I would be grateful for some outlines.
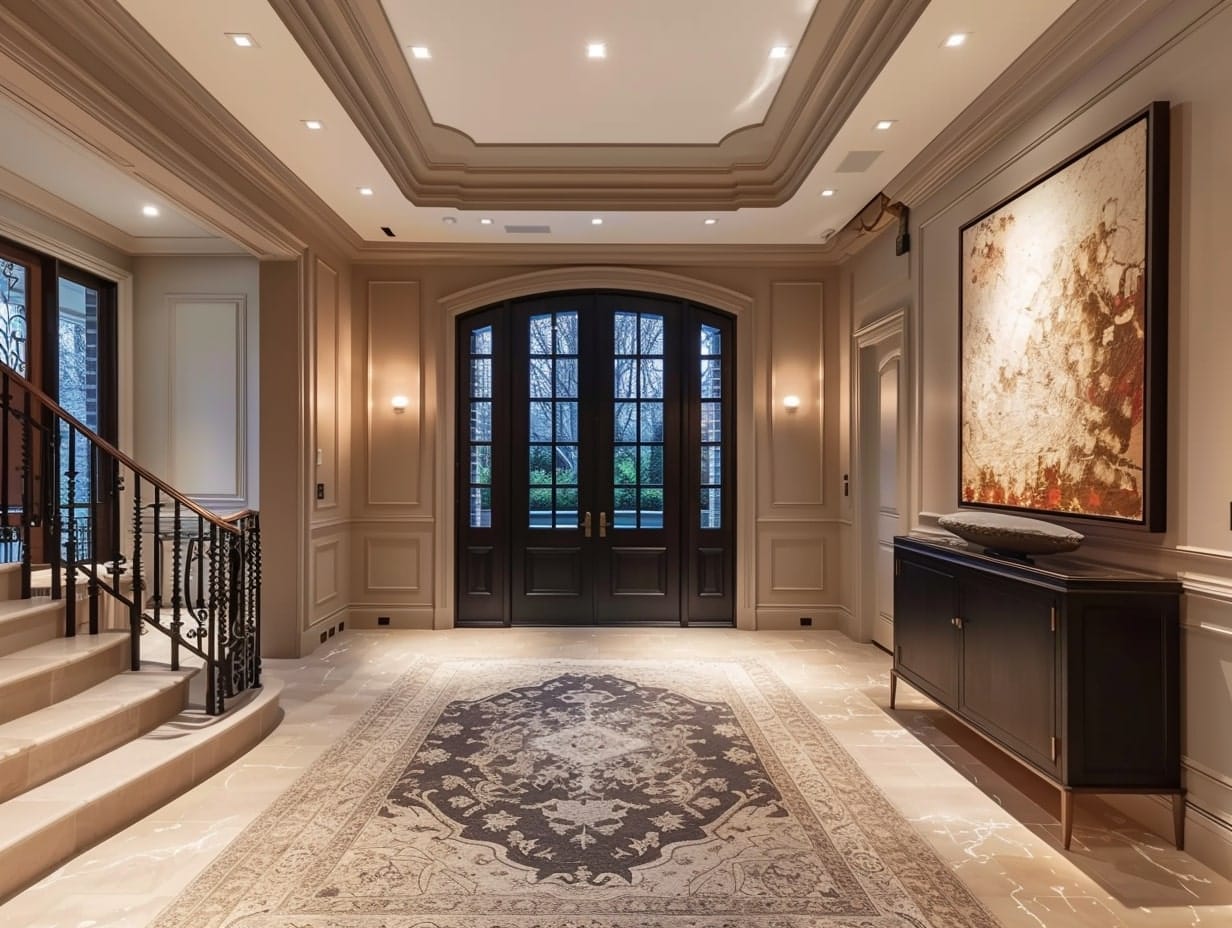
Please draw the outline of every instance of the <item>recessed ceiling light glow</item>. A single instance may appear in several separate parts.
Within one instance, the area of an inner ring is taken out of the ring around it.
[[[310,119],[302,121],[306,129],[314,131],[323,130],[323,124],[320,120]]]
[[[786,59],[788,56],[790,51],[790,47],[785,45],[777,45],[770,48],[769,57],[772,59]]]
[[[249,48],[256,47],[256,42],[250,34],[244,33],[226,33],[225,35],[237,46],[243,48]]]
[[[595,217],[591,219],[591,224],[597,226],[603,224],[604,220],[599,217]]]
[[[153,205],[144,205],[142,208],[142,214],[150,218],[160,216],[160,211],[158,207]]]
[[[606,44],[601,42],[587,44],[587,57],[590,59],[601,59],[606,58]]]
[[[358,193],[362,196],[369,197],[374,195],[373,189],[369,187],[358,187]]]
[[[494,221],[490,218],[481,218],[479,222],[483,225],[492,225]]]
[[[962,46],[966,41],[969,35],[968,33],[953,33],[944,42],[945,47],[954,48]]]
[[[829,188],[822,190],[820,196],[825,197],[830,197],[835,196],[836,190]]]
[[[884,131],[888,130],[895,124],[896,120],[880,120],[875,124],[874,128],[880,131]]]
[[[442,217],[442,221],[444,224],[451,225],[456,224],[457,218],[451,215],[447,215]]]
[[[703,220],[705,225],[713,225],[717,224],[718,219],[714,218],[707,218]]]
[[[431,59],[432,56],[429,48],[424,46],[412,46],[410,49],[412,56],[416,59],[424,60]]]

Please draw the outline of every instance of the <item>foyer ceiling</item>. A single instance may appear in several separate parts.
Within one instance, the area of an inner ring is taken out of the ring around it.
[[[321,211],[364,243],[410,242],[466,245],[552,244],[818,244],[859,212],[1072,4],[1073,0],[996,4],[975,0],[384,0],[213,0],[207,3],[154,0],[91,0],[91,5],[113,7],[156,53],[168,55],[320,200]],[[95,170],[125,171],[70,133],[30,126],[27,116],[5,122],[23,139],[22,157],[0,156],[0,167],[131,237],[140,235],[140,178],[83,191],[80,172],[55,171],[41,152],[76,144],[79,156],[98,160]],[[209,236],[219,222],[194,223],[191,205],[178,216],[173,191],[145,189],[167,208],[167,239]],[[586,56],[594,43],[604,44],[605,58]],[[233,34],[250,35],[252,47],[237,47]],[[956,32],[967,37],[958,48],[945,43]]]

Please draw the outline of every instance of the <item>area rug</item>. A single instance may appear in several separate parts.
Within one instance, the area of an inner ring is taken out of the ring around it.
[[[996,922],[875,787],[817,719],[768,668],[758,662],[544,661],[426,661],[412,668],[268,810],[259,817],[156,921],[157,928],[734,928],[995,928]]]

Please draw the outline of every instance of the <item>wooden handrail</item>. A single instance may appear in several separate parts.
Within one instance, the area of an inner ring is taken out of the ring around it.
[[[240,530],[229,520],[242,518],[253,510],[244,510],[225,519],[205,509],[137,463],[129,456],[99,436],[88,426],[82,423],[64,409],[52,398],[5,363],[0,362],[0,374],[6,374],[57,416],[67,422],[94,445],[154,486],[160,491],[206,520],[229,532],[239,534]]]

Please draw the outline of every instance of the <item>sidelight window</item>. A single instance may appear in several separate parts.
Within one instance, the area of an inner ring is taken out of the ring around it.
[[[493,331],[490,325],[472,330],[470,337],[468,392],[469,419],[468,478],[468,509],[469,525],[474,528],[489,528],[492,523],[493,379]]]
[[[723,384],[722,371],[722,333],[717,327],[701,324],[700,329],[699,372],[700,376],[700,527],[704,529],[717,529],[722,527],[722,460],[723,456],[722,429]]]

